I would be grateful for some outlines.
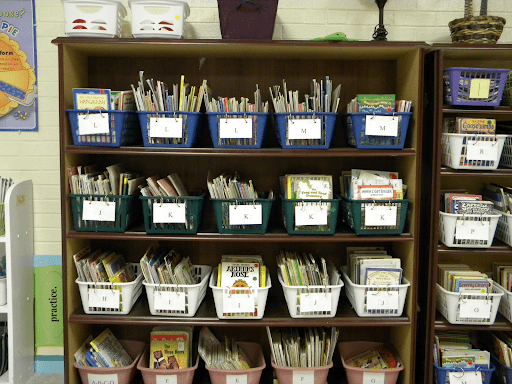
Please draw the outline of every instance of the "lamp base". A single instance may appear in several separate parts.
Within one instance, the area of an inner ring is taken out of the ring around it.
[[[387,35],[388,33],[384,26],[380,25],[376,25],[375,28],[373,35],[373,39],[375,40],[382,41],[387,41]]]

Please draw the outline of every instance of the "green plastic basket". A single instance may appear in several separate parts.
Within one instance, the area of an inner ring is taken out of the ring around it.
[[[4,236],[5,234],[5,207],[4,203],[0,203],[0,236]]]
[[[212,199],[216,219],[216,223],[219,233],[224,234],[262,234],[266,233],[268,223],[272,205],[275,198],[271,199]],[[262,215],[262,224],[258,225],[230,225],[230,213],[229,215],[230,206],[240,206],[242,205],[261,205]]]
[[[284,224],[286,229],[289,234],[298,235],[333,235],[336,231],[338,212],[340,199],[310,199],[306,200],[302,199],[282,199],[282,209]],[[324,206],[328,209],[327,218],[327,225],[311,225],[297,226],[295,223],[295,207],[307,207],[308,204]]]
[[[118,233],[123,232],[136,221],[140,214],[140,205],[136,195],[96,195],[74,194],[69,194],[72,208],[74,225],[75,231],[86,232],[114,232]],[[84,201],[103,201],[106,203],[116,203],[115,216],[115,221],[83,220],[83,207]]]
[[[401,234],[404,229],[409,201],[408,199],[398,200],[353,200],[342,197],[342,218],[343,222],[355,231],[356,235],[394,235]],[[397,207],[397,214],[396,225],[392,226],[368,226],[364,224],[365,216],[365,210],[375,206],[387,206],[391,205]]]
[[[197,234],[201,220],[201,216],[204,198],[204,194],[200,196],[174,197],[147,197],[141,196],[145,226],[146,234]],[[170,203],[185,204],[185,223],[153,223],[153,209],[154,203]]]

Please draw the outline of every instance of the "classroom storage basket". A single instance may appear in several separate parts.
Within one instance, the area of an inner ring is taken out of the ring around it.
[[[498,290],[493,286],[493,292],[485,294],[477,293],[469,293],[449,292],[438,284],[437,285],[436,306],[438,311],[452,324],[485,325],[490,325],[494,324],[495,320],[503,293]],[[489,317],[460,317],[460,302],[467,303],[473,300],[484,300],[491,305]]]
[[[221,369],[211,368],[207,365],[205,367],[209,373],[211,384],[231,384],[232,380],[228,380],[228,376],[239,378],[239,383],[255,384],[259,384],[262,372],[266,365],[262,349],[259,344],[250,342],[236,342],[245,353],[247,357],[251,362],[254,367],[250,369],[244,370]]]
[[[284,224],[288,234],[297,235],[333,235],[336,231],[339,205],[340,199],[287,199],[282,198],[282,212]],[[296,210],[301,210],[308,211],[308,207],[313,207],[327,210],[327,225],[296,225]]]
[[[174,383],[179,384],[192,384],[195,372],[197,370],[199,362],[199,357],[197,357],[195,365],[189,368],[173,369],[155,369],[149,367],[149,357],[150,349],[147,345],[137,364],[137,369],[141,372],[144,384]]]
[[[82,366],[75,363],[74,366],[78,370],[82,383],[105,382],[114,382],[120,384],[130,384],[137,373],[137,365],[146,347],[146,343],[140,341],[128,340],[119,340],[120,344],[122,345],[133,361],[129,366],[124,367],[102,368],[98,367]],[[115,379],[111,376],[115,374]]]
[[[121,37],[121,33],[122,21],[127,14],[125,7],[120,0],[62,0],[64,11],[64,31],[67,36],[72,37],[102,37],[106,38]]]
[[[184,26],[186,19],[190,14],[190,9],[187,1],[173,0],[129,0],[129,4],[131,9],[131,26],[132,36],[136,38],[183,38],[184,34]]]
[[[503,295],[501,299],[498,311],[505,317],[506,317],[509,322],[512,322],[512,293],[494,280],[493,285],[498,293],[499,292],[503,293]]]
[[[132,264],[135,270],[136,277],[135,281],[124,283],[96,282],[81,282],[78,277],[75,281],[78,285],[80,293],[83,309],[86,314],[124,315],[128,314],[139,297],[142,291],[142,285],[143,275],[140,268],[140,264]],[[120,293],[119,306],[115,308],[105,307],[92,307],[89,303],[89,294],[96,290],[107,290],[111,291],[118,290]]]
[[[444,90],[444,102],[449,105],[474,106],[484,106],[491,107],[500,105],[509,69],[495,69],[481,68],[459,67],[445,68],[443,72]]]
[[[366,120],[374,115],[367,113],[348,113],[345,117],[345,122],[348,144],[359,149],[403,149],[405,142],[409,124],[412,112],[394,112],[392,113],[380,113],[375,116],[392,116],[398,120],[398,130],[396,136],[376,136],[366,134]]]
[[[500,384],[508,384],[512,383],[512,368],[505,365],[501,363],[501,362],[497,357],[492,354],[491,355],[491,362],[492,364],[495,368],[495,372],[494,376]]]
[[[253,39],[272,40],[278,5],[278,0],[253,0],[249,1],[233,0],[218,0],[218,6],[221,34],[223,39]]]
[[[268,268],[266,275],[266,287],[217,287],[218,267],[216,267],[210,277],[210,288],[212,289],[217,317],[220,319],[245,319],[243,320],[260,319],[263,317],[267,300],[268,292],[272,285]],[[239,295],[245,300],[254,297],[255,308],[254,312],[239,313],[229,312],[224,310],[224,294],[230,297],[233,295]]]
[[[402,276],[402,284],[386,286],[384,292],[382,286],[366,285],[353,283],[347,274],[347,267],[345,266],[341,268],[343,279],[345,282],[345,288],[346,296],[359,317],[398,317],[402,315],[407,293],[410,283],[410,282]],[[398,305],[396,309],[372,310],[367,310],[367,295],[376,293],[379,294],[391,292],[398,292]]]
[[[504,91],[503,94],[503,98],[505,102],[508,106],[512,106],[512,71],[509,71],[505,85]]]
[[[503,167],[510,168],[512,168],[512,136],[508,135],[507,134],[504,144],[500,159],[500,161],[499,165]]]
[[[276,198],[268,199],[257,198],[259,199],[211,199],[213,205],[218,231],[222,234],[262,234],[266,233],[273,202]],[[240,206],[261,206],[261,224],[243,225],[236,225],[230,224],[230,211],[232,206],[235,209]]]
[[[299,112],[295,113],[275,113],[276,132],[281,146],[284,149],[328,149],[330,146],[336,122],[337,113],[325,112]],[[320,123],[321,125],[318,137],[313,139],[289,139],[289,128],[290,124],[294,124],[296,120],[303,120],[320,119]]]
[[[491,382],[492,375],[495,370],[495,366],[490,362],[490,368],[465,368],[463,369],[459,367],[449,368],[440,367],[434,363],[435,373],[435,384],[450,384],[449,373],[452,372],[456,373],[456,376],[460,377],[462,375],[474,373],[477,369],[481,373],[482,379],[482,384],[490,384]]]
[[[209,279],[212,269],[211,267],[204,265],[194,265],[194,267],[198,280],[197,284],[191,285],[165,284],[152,284],[142,281],[145,288],[149,305],[150,313],[154,315],[180,317],[193,317],[196,313],[201,303],[205,296]],[[164,308],[158,309],[155,303],[155,297],[163,292],[175,292],[179,295],[184,295],[184,309],[176,309],[169,305]]]
[[[5,205],[4,203],[0,203],[0,236],[4,236],[5,234]]]
[[[342,219],[344,223],[355,231],[356,235],[396,235],[401,234],[404,230],[408,207],[410,199],[394,200],[355,200],[341,197],[341,208]],[[396,207],[396,223],[393,225],[384,225],[380,226],[370,225],[366,225],[366,211],[376,207],[388,207]]]
[[[492,244],[493,240],[498,224],[501,213],[502,212],[494,211],[488,214],[482,215],[453,214],[440,211],[440,239],[442,243],[448,247],[475,248],[489,248]],[[479,223],[486,227],[488,222],[488,232],[478,231],[476,232],[481,235],[481,239],[475,239],[465,238],[462,236],[458,238],[456,229],[458,222],[461,226],[468,222],[470,226],[477,225],[472,223]]]
[[[257,149],[261,148],[265,132],[267,122],[269,114],[261,112],[221,112],[206,112],[207,116],[209,128],[214,148],[252,149]],[[252,134],[250,138],[222,138],[223,134],[220,129],[221,119],[237,119],[252,120]]]
[[[197,234],[201,222],[203,205],[204,203],[204,194],[199,196],[165,197],[147,196],[141,196],[139,197],[142,202],[143,213],[146,233],[151,234]],[[168,203],[184,204],[185,208],[185,222],[181,223],[154,223],[154,204],[166,204]]]
[[[502,241],[512,247],[512,214],[500,211],[501,215],[498,220],[498,222],[495,234],[496,238]]]
[[[271,361],[271,364],[275,371],[279,384],[291,384],[305,382],[312,384],[324,384],[327,382],[327,378],[330,368],[332,368],[333,364],[332,362],[326,366],[312,367],[294,367],[280,366]]]
[[[140,203],[135,195],[105,195],[68,194],[72,206],[74,229],[78,232],[114,232],[118,233],[123,232],[133,224],[135,223],[138,218],[140,209]],[[83,220],[84,204],[88,204],[88,202],[105,202],[105,204],[115,204],[115,221]]]
[[[292,286],[285,283],[280,270],[278,270],[278,279],[281,284],[290,315],[293,318],[313,318],[334,317],[336,313],[341,289],[344,284],[338,271],[331,264],[328,268],[328,273],[330,277],[330,281],[329,285]],[[308,295],[310,294],[330,296],[331,298],[329,308],[319,308],[313,311],[309,310],[301,310],[301,296]]]
[[[150,112],[146,111],[138,111],[137,113],[139,118],[144,147],[178,148],[191,148],[194,144],[196,139],[199,122],[202,114],[198,112],[158,112],[154,111]],[[151,134],[151,120],[154,117],[156,121],[160,118],[177,119],[181,118],[182,124],[181,131],[176,134],[177,137],[158,137],[154,134]]]
[[[442,133],[442,164],[454,169],[475,170],[494,170],[498,167],[507,135],[462,134],[450,133]],[[496,158],[485,160],[470,158],[474,155],[470,154],[468,159],[468,146],[473,145],[479,142],[489,142],[497,146],[497,151]]]
[[[94,146],[115,147],[135,145],[141,143],[141,133],[139,121],[136,112],[112,110],[107,111],[99,110],[80,110],[72,109],[67,111],[69,116],[74,145],[79,146]],[[87,114],[99,113],[107,118],[109,122],[109,133],[79,135],[79,115],[89,115]]]
[[[400,364],[400,366],[396,368],[378,369],[373,369],[352,367],[347,365],[346,361],[372,348],[380,347],[386,345],[385,343],[366,341],[350,341],[346,342],[342,342],[338,343],[338,347],[343,366],[347,377],[348,384],[362,384],[366,382],[372,382],[370,381],[364,381],[365,374],[383,374],[383,380],[377,382],[387,384],[395,384],[401,371],[405,368],[399,356],[395,353],[397,360]]]

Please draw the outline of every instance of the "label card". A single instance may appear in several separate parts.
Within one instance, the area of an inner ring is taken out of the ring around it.
[[[226,375],[226,384],[247,384],[247,374],[243,375]]]
[[[498,148],[497,141],[479,141],[467,140],[467,152],[466,156],[467,160],[479,160],[498,161]]]
[[[156,384],[177,384],[177,375],[156,375]]]
[[[183,138],[183,121],[182,117],[150,117],[149,128],[149,137],[154,138]]]
[[[455,235],[455,239],[460,240],[482,240],[487,241],[489,240],[490,222],[488,221],[475,221],[457,220],[456,223]]]
[[[331,292],[324,293],[320,292],[311,293],[305,293],[301,292],[299,296],[300,300],[300,312],[330,312],[332,309],[332,296]]]
[[[313,384],[315,383],[314,376],[314,371],[305,371],[293,370],[293,384]]]
[[[184,292],[167,291],[154,291],[153,295],[154,303],[154,310],[168,310],[185,311],[186,308],[185,297],[186,296]]]
[[[229,205],[229,225],[262,225],[262,208],[261,204],[256,204],[252,205]]]
[[[365,215],[364,226],[397,226],[397,206],[377,206],[373,204],[365,204]]]
[[[153,205],[153,223],[186,223],[186,203],[162,203],[154,202]]]
[[[490,79],[471,79],[470,87],[469,98],[488,98],[489,96],[489,92],[491,81]]]
[[[88,384],[100,384],[98,383],[104,384],[102,383],[109,384],[119,384],[118,378],[118,374],[96,374],[88,373],[87,376]]]
[[[480,299],[465,299],[467,300],[461,298],[459,301],[459,318],[484,319],[490,319],[491,315],[491,308],[492,304],[490,300]]]
[[[87,114],[78,114],[78,135],[110,134],[109,117],[108,113],[91,113]]]
[[[82,220],[107,221],[116,221],[116,202],[97,201],[83,200],[82,213]]]
[[[365,135],[372,136],[383,136],[398,137],[398,124],[401,117],[394,116],[370,115],[366,115],[365,123]]]
[[[254,313],[255,309],[255,297],[254,293],[235,293],[231,294],[229,290],[223,290],[223,313]]]
[[[221,118],[219,122],[219,138],[224,139],[252,139],[253,135],[252,129],[253,123],[252,118]]]
[[[328,217],[328,210],[329,210],[327,205],[318,205],[320,204],[310,205],[306,203],[304,204],[299,204],[295,205],[295,226],[316,225],[328,225],[327,215]]]
[[[385,374],[384,372],[380,373],[376,372],[363,372],[363,377],[362,384],[384,384],[385,382]]]
[[[449,378],[449,384],[482,384],[482,377],[480,371],[458,371],[454,372],[448,372]]]
[[[367,291],[366,295],[367,311],[384,310],[398,310],[399,304],[399,298],[398,291],[395,290],[391,291]]]
[[[321,128],[321,119],[288,119],[287,122],[287,139],[322,139]]]
[[[120,309],[120,291],[113,289],[88,288],[88,301],[89,307],[94,307],[116,309]]]

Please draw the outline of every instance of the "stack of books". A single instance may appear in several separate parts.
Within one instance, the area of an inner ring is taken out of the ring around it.
[[[213,179],[209,171],[208,173],[207,180],[207,186],[211,199],[257,199],[259,198],[257,190],[254,187],[252,180],[244,180],[237,171],[232,175],[226,174],[222,174]],[[273,199],[273,192],[270,190],[269,194]]]
[[[347,247],[347,274],[354,284],[384,286],[401,284],[403,271],[401,267],[401,259],[388,255],[386,250],[382,247]]]
[[[160,247],[156,244],[151,244],[141,259],[140,264],[146,283],[153,284],[168,284],[191,285],[197,284],[198,277],[192,264],[189,257],[183,257],[174,250],[170,250],[164,247]]]
[[[490,333],[485,333],[483,332],[479,334],[479,342],[484,346],[491,352],[493,357],[497,360],[503,365],[507,367],[512,368],[512,332],[508,331],[494,331]]]
[[[200,331],[199,338],[199,343],[198,350],[201,357],[209,368],[217,369],[236,370],[245,370],[253,368],[252,363],[238,343],[226,335],[225,340],[222,344],[206,326]]]
[[[192,349],[193,327],[182,326],[180,327],[171,327],[157,326],[152,329],[150,337],[150,355],[149,368],[156,369],[184,369],[189,368],[193,365],[192,358]]]
[[[484,184],[484,188],[482,194],[483,198],[492,202],[495,209],[508,214],[512,213],[512,188],[505,186],[493,183]]]
[[[363,352],[345,361],[345,365],[349,367],[367,369],[392,369],[401,367],[401,363],[394,350],[387,346],[378,346]]]
[[[268,102],[263,102],[261,96],[261,92],[257,84],[254,94],[254,103],[249,103],[249,98],[241,97],[239,103],[235,97],[227,98],[229,97],[217,97],[217,99],[212,98],[209,100],[205,98],[206,111],[212,113],[236,113],[245,112],[268,113]]]
[[[266,267],[263,263],[262,257],[257,255],[251,256],[227,255],[223,255],[221,261],[218,266],[217,287],[229,287],[246,288],[265,287],[266,285]]]
[[[340,188],[343,197],[354,200],[399,200],[403,199],[405,195],[406,187],[401,179],[398,172],[371,170],[353,169],[350,171],[343,171],[340,177]]]
[[[395,100],[395,94],[359,94],[347,104],[347,113],[358,113],[379,114],[397,112],[411,112],[412,102],[411,100]]]
[[[442,263],[438,263],[438,284],[446,290],[450,292],[456,292],[470,294],[484,294],[491,293],[492,291],[493,280],[484,273],[473,270],[468,266],[464,264],[454,263],[455,264]]]
[[[81,346],[74,356],[77,364],[83,366],[98,367],[102,368],[125,367],[132,364],[133,360],[112,332],[107,328],[97,337],[93,339],[91,335],[88,336],[86,340]]]
[[[139,186],[140,191],[143,196],[172,197],[176,197],[189,196],[188,192],[180,178],[177,173],[172,173],[165,177],[161,178],[158,174],[150,177],[146,178],[147,184],[146,186]]]
[[[446,213],[459,214],[471,214],[476,215],[489,214],[494,210],[494,205],[492,201],[483,200],[482,195],[456,192],[446,192],[444,195],[444,210]]]
[[[74,88],[73,91],[74,109],[87,110],[91,109],[100,110],[111,110],[134,111],[136,106],[135,104],[134,93],[132,90],[124,91],[112,91],[111,89],[89,88]]]
[[[489,369],[490,365],[490,352],[485,350],[474,348],[469,336],[466,332],[440,332],[435,334],[434,353],[434,363],[439,367],[456,371],[460,371],[466,369],[472,369],[476,370],[485,369]],[[484,373],[481,377],[484,378]]]
[[[277,258],[277,263],[284,281],[287,285],[298,286],[309,286],[318,285],[325,286],[330,285],[332,276],[329,276],[326,259],[322,258],[316,260],[311,254],[301,254],[294,252],[282,251]],[[336,270],[332,262],[328,261],[332,266],[332,270]],[[339,274],[336,274],[338,279],[335,285],[339,284]]]
[[[493,280],[505,289],[512,292],[512,262],[493,262]]]
[[[136,276],[132,265],[127,263],[122,255],[112,251],[104,251],[100,249],[91,252],[91,246],[87,246],[73,256],[79,279],[82,282],[94,282],[98,283],[102,282],[123,283],[134,281]]]

